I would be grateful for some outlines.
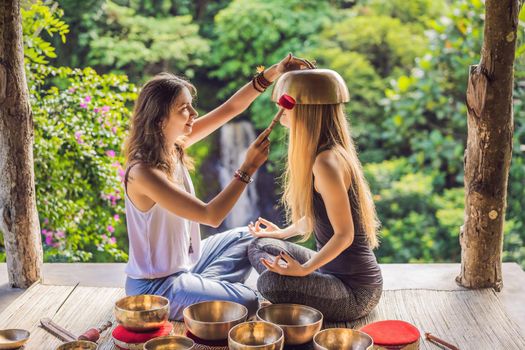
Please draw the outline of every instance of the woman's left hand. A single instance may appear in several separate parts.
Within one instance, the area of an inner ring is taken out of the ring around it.
[[[302,277],[306,276],[311,273],[302,265],[288,254],[285,252],[281,252],[280,255],[275,257],[273,263],[261,257],[261,262],[266,266],[268,270],[281,275],[289,276]],[[285,262],[285,266],[279,263],[281,260]]]

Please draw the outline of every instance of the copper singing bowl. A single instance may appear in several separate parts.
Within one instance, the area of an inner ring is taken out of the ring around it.
[[[144,344],[144,350],[187,350],[192,349],[196,346],[192,339],[182,336],[163,336],[165,337],[160,337],[152,339],[148,341]]]
[[[229,333],[228,340],[228,345],[230,350],[282,350],[284,345],[284,334],[282,329],[278,326],[269,322],[259,321],[242,323],[232,328]]]
[[[203,340],[224,340],[228,338],[228,333],[232,327],[245,321],[248,315],[248,311],[246,307],[238,303],[226,301],[205,301],[191,305],[184,309],[183,314],[184,322],[188,330],[194,335]]]
[[[306,69],[287,72],[280,77],[276,83],[272,93],[272,101],[278,102],[280,97],[284,94],[289,95],[295,99],[297,105],[324,104],[336,104],[349,102],[350,98],[348,89],[343,79],[340,74],[332,70],[326,69]]]
[[[304,305],[296,304],[273,304],[260,308],[257,312],[257,319],[270,322],[279,326],[284,330],[285,345],[294,345],[303,344],[311,341],[315,334],[320,331],[323,321],[323,317],[322,313],[315,309]]]
[[[31,333],[27,331],[22,329],[6,329],[4,330],[0,330],[0,349],[16,349],[24,345],[28,340]]]
[[[373,350],[373,341],[371,337],[363,332],[351,329],[343,328],[333,328],[331,329],[326,329],[317,333],[313,338],[314,348],[316,350]]]
[[[137,295],[122,298],[115,303],[114,312],[117,322],[130,331],[143,332],[157,329],[161,327],[168,318],[170,309],[169,300],[165,297],[154,295]]]
[[[89,341],[81,340],[76,340],[78,341],[74,341],[66,343],[65,343],[57,347],[56,350],[96,350],[97,348],[97,344],[93,342]]]

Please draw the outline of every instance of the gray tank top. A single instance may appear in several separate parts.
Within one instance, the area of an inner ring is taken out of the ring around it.
[[[382,285],[383,281],[381,271],[374,254],[372,250],[367,243],[365,234],[361,227],[361,223],[359,209],[359,204],[353,191],[350,189],[347,194],[349,198],[353,222],[355,231],[352,245],[345,250],[333,260],[319,269],[320,272],[327,273],[334,275],[340,279],[346,284],[352,287],[369,287]],[[313,189],[313,200],[315,224],[314,225],[314,232],[318,251],[325,245],[334,234],[332,225],[329,220],[324,202],[320,194]]]

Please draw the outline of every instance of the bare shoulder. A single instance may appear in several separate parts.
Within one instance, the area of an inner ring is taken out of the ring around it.
[[[342,167],[334,151],[330,150],[326,150],[317,154],[313,167],[313,172],[315,177],[324,178],[332,178],[335,176],[341,176],[342,172]]]
[[[145,182],[159,180],[166,178],[165,173],[158,169],[146,163],[138,162],[131,167],[128,178],[129,182]]]

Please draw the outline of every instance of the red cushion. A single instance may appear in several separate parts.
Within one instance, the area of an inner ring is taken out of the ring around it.
[[[158,329],[152,331],[146,332],[135,332],[128,330],[121,325],[119,325],[113,330],[112,334],[113,338],[121,342],[129,344],[143,343],[151,339],[162,336],[166,336],[170,334],[173,329],[173,326],[170,322],[166,321],[162,327]]]
[[[387,320],[372,323],[361,328],[361,331],[370,335],[376,345],[404,345],[416,342],[420,336],[419,330],[411,324],[400,320]]]

